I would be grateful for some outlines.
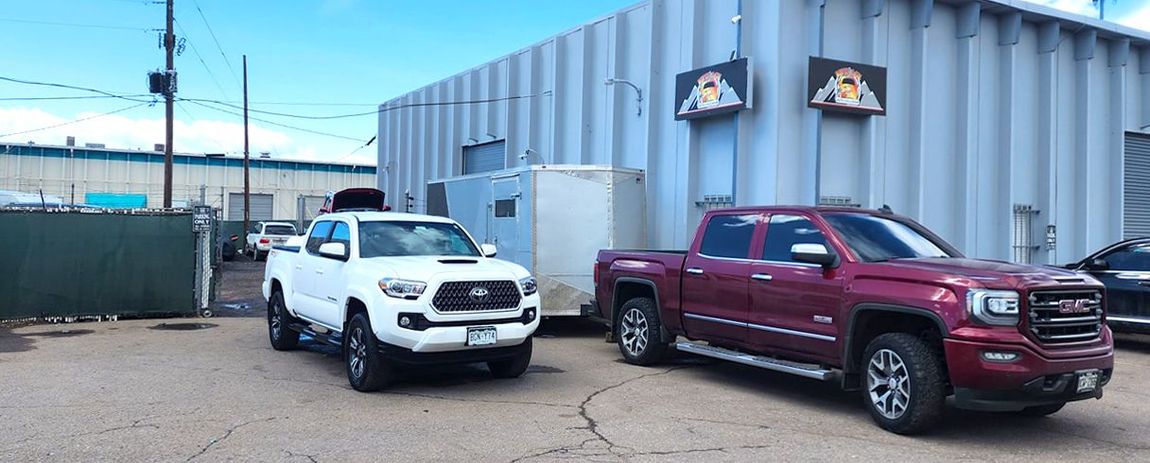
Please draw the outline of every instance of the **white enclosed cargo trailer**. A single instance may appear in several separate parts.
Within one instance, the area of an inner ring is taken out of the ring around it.
[[[427,184],[427,213],[451,218],[461,223],[479,242],[496,244],[501,258],[515,262],[527,268],[537,279],[542,300],[542,316],[580,316],[594,295],[593,265],[599,249],[633,249],[646,247],[646,189],[644,172],[640,170],[602,166],[568,165],[533,165],[523,167],[432,181]]]

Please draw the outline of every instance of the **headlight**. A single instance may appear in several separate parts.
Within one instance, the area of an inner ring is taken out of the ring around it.
[[[968,308],[969,313],[977,320],[989,325],[1006,326],[1017,325],[1019,321],[1020,303],[1020,297],[1018,293],[1013,291],[975,289],[968,292],[967,296]]]
[[[525,277],[527,278],[520,279],[519,282],[522,291],[525,296],[529,296],[535,294],[537,291],[537,283],[535,277]]]
[[[424,293],[427,285],[423,282],[391,278],[384,278],[378,282],[379,288],[389,296],[398,298],[415,299]]]

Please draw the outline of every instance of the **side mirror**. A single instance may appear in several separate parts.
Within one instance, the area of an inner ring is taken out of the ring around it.
[[[830,253],[823,244],[805,243],[792,245],[791,252],[792,259],[798,262],[816,264],[825,267],[830,267],[837,263],[838,259],[836,255]]]
[[[348,251],[347,247],[344,243],[332,242],[321,244],[318,250],[319,254],[323,257],[331,258],[344,261],[348,260]]]
[[[1108,262],[1102,259],[1095,258],[1088,261],[1083,265],[1083,269],[1091,271],[1104,271],[1109,270],[1110,266],[1109,266]]]
[[[493,244],[485,243],[480,245],[480,250],[484,257],[491,258],[497,256],[497,247]]]

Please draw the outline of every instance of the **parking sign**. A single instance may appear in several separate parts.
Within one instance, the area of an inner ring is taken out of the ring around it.
[[[193,209],[193,232],[206,232],[211,230],[211,222],[213,213],[211,206],[195,206]]]

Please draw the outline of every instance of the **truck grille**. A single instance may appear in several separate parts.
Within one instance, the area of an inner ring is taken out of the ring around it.
[[[432,301],[433,308],[442,313],[473,312],[506,310],[518,308],[521,298],[518,287],[514,281],[456,281],[442,283]]]
[[[1101,333],[1103,310],[1101,293],[1096,290],[1078,290],[1074,291],[1033,291],[1028,298],[1029,314],[1029,329],[1037,339],[1045,343],[1067,343],[1087,341],[1097,339]]]

